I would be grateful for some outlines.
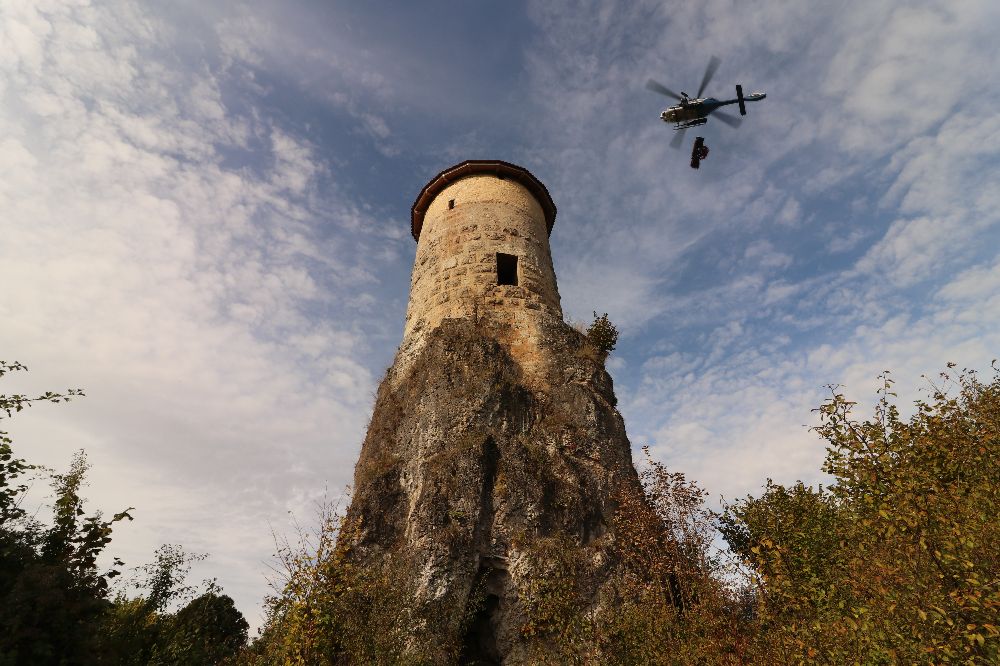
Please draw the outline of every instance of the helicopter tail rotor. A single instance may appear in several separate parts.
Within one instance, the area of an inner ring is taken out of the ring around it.
[[[740,114],[744,116],[746,115],[745,99],[743,93],[742,86],[738,84],[736,86],[736,90]]]

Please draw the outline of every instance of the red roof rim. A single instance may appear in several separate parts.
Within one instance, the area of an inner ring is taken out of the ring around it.
[[[514,164],[498,160],[467,160],[442,171],[423,188],[411,208],[411,232],[414,239],[418,240],[426,211],[432,201],[447,185],[468,176],[482,174],[490,174],[512,178],[528,189],[542,207],[546,220],[547,231],[550,235],[556,215],[556,207],[546,187],[532,174],[526,169]]]

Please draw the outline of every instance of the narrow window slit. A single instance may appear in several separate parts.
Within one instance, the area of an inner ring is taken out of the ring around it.
[[[455,200],[454,199],[450,199],[452,200],[449,200],[448,207],[449,209],[453,209],[455,204]]]
[[[516,286],[518,283],[518,256],[501,253],[496,253],[497,263],[497,285],[512,285]]]

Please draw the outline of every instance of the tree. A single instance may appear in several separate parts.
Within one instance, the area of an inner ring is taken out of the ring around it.
[[[931,383],[931,399],[916,401],[916,413],[905,422],[894,403],[891,377],[883,375],[873,419],[858,421],[853,416],[855,405],[833,386],[830,399],[818,409],[822,422],[816,430],[829,444],[824,470],[837,480],[827,491],[770,484],[763,498],[741,500],[728,508],[721,522],[722,532],[758,582],[759,648],[771,650],[776,661],[813,663],[996,663],[1000,658],[1000,555],[995,547],[1000,538],[1000,370],[985,384],[973,372],[942,376],[944,389]]]
[[[117,514],[110,520],[104,520],[99,512],[87,517],[79,493],[87,466],[82,451],[75,456],[68,473],[53,476],[55,495],[53,525],[49,527],[25,518],[4,525],[0,556],[3,580],[0,584],[0,627],[7,629],[0,633],[0,654],[17,663],[46,663],[51,660],[66,663],[89,663],[95,657],[95,630],[107,608],[106,592],[109,580],[120,573],[116,568],[101,573],[96,561],[109,541],[113,523],[130,517],[127,511]],[[122,563],[115,558],[114,567]]]
[[[845,604],[846,590],[836,583],[845,575],[847,551],[842,546],[849,524],[840,504],[830,492],[798,483],[787,488],[768,479],[763,496],[757,498],[749,497],[728,507],[718,518],[717,526],[735,556],[746,565],[746,595],[751,603],[750,624],[758,639],[752,651],[759,662],[794,663],[800,656],[799,643],[805,646],[806,657],[819,655],[827,634],[814,628],[839,617]]]
[[[221,664],[233,659],[246,644],[249,625],[230,597],[221,593],[217,587],[210,585],[210,589],[192,600],[166,620],[162,636],[155,649],[150,664],[157,664],[184,666],[190,664]]]
[[[27,515],[21,505],[28,487],[21,477],[38,468],[14,456],[11,439],[0,431],[0,630],[0,662],[19,663],[90,663],[96,658],[95,627],[108,605],[106,595],[109,580],[118,574],[119,560],[115,559],[111,570],[101,573],[96,561],[109,542],[113,524],[127,518],[131,521],[130,508],[105,521],[100,512],[87,516],[80,493],[88,467],[82,451],[75,455],[67,473],[52,475],[51,480],[55,495],[52,525],[45,526]],[[83,394],[80,389],[72,389],[63,394],[48,392],[32,398],[20,394],[0,395],[0,418],[9,417],[36,402],[62,402]],[[0,362],[0,378],[10,372],[27,370],[22,364]]]
[[[114,557],[111,569],[101,572],[97,561],[110,542],[114,524],[125,519],[132,520],[131,507],[105,520],[100,511],[88,516],[82,494],[89,466],[82,450],[74,455],[66,473],[53,473],[15,456],[9,436],[0,430],[0,665],[43,664],[217,664],[233,656],[246,642],[247,623],[240,613],[215,584],[175,614],[167,612],[168,605],[195,594],[195,587],[183,585],[191,561],[205,557],[186,554],[179,546],[166,545],[157,550],[155,562],[139,569],[138,587],[147,593],[132,599],[121,593],[113,600],[109,599],[109,582],[120,574],[121,561]],[[49,480],[54,492],[51,521],[46,525],[27,514],[22,505],[28,489],[27,478],[33,474]],[[37,402],[64,402],[84,393],[77,388],[61,393],[47,392],[32,398],[21,394],[0,395],[0,418],[8,418]],[[27,370],[22,364],[0,362],[0,378],[10,372]]]
[[[619,331],[611,322],[606,312],[600,316],[594,311],[594,321],[587,330],[587,335],[590,340],[605,357],[615,349],[619,335]]]
[[[621,545],[623,572],[614,582],[614,596],[606,601],[591,630],[591,640],[598,646],[598,663],[617,664],[745,664],[748,638],[741,622],[739,601],[726,582],[723,562],[713,552],[713,532],[711,515],[704,505],[706,492],[679,472],[672,472],[650,456],[648,448],[644,448],[646,460],[639,473],[643,489],[641,497],[622,492],[616,499],[619,504],[612,526],[616,539]]]
[[[152,662],[155,655],[171,641],[169,628],[173,617],[168,611],[169,606],[194,596],[196,588],[185,583],[193,562],[205,559],[205,554],[189,554],[179,545],[163,544],[154,552],[154,561],[136,568],[128,583],[123,586],[141,592],[136,597],[129,597],[125,590],[120,589],[106,615],[103,628],[103,651],[121,666],[143,666]]]

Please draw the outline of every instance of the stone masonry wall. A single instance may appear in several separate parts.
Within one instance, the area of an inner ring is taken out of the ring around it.
[[[430,204],[425,214],[412,274],[410,295],[403,340],[396,363],[403,366],[419,351],[426,336],[445,319],[485,317],[510,324],[504,342],[529,373],[545,360],[535,341],[542,319],[563,319],[550,252],[544,212],[535,197],[516,180],[489,175],[473,175],[461,179],[443,189]],[[497,284],[497,252],[518,256],[518,282],[517,286]]]

